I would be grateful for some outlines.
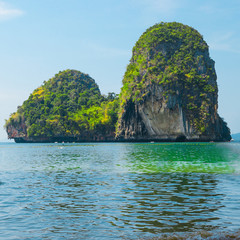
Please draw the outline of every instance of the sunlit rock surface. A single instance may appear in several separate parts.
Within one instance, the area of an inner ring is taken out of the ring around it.
[[[231,140],[230,131],[223,119],[218,116],[218,89],[216,80],[217,78],[214,65],[214,61],[209,56],[208,46],[201,35],[194,29],[188,26],[178,23],[160,23],[150,28],[140,37],[133,49],[131,59],[123,79],[123,85],[120,96],[120,113],[117,132],[117,138],[124,140],[147,140],[170,141],[227,141]]]

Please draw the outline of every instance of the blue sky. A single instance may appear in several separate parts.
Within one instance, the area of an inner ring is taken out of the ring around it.
[[[93,0],[89,1],[77,0],[43,0],[39,1],[29,0],[0,0],[0,127],[0,141],[6,140],[7,136],[3,128],[4,122],[30,94],[37,87],[60,71],[66,69],[76,69],[88,74],[95,79],[103,94],[112,91],[118,93],[122,85],[122,78],[131,55],[131,49],[142,33],[149,27],[161,21],[169,22],[176,21],[193,27],[201,33],[209,46],[211,58],[215,61],[215,65],[218,78],[219,94],[219,113],[227,121],[232,133],[240,132],[240,78],[238,73],[240,66],[240,0],[212,0],[123,0],[119,1],[109,0]]]

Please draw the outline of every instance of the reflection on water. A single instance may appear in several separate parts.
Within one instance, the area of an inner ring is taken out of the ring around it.
[[[144,175],[140,178],[135,179],[136,187],[139,191],[134,193],[134,198],[136,202],[127,209],[132,214],[136,213],[138,215],[137,219],[139,229],[151,232],[159,232],[159,227],[161,228],[161,232],[170,232],[193,231],[197,229],[201,229],[210,230],[216,227],[211,225],[211,221],[220,219],[213,213],[223,206],[221,202],[223,195],[216,192],[217,181],[211,176],[202,175],[198,176],[192,175],[191,176],[171,174],[164,174],[162,175],[156,175],[153,177],[148,175]],[[149,209],[147,213],[143,215],[141,213],[145,212],[145,209]],[[134,208],[134,204],[138,207]]]
[[[233,230],[239,228],[240,212],[240,197],[239,193],[240,181],[239,169],[240,163],[240,144],[189,143],[165,144],[105,144],[40,144],[18,144],[0,145],[0,214],[1,220],[0,224],[1,238],[6,239],[119,239],[155,236],[162,233],[183,232],[193,232],[201,230],[216,231],[224,229]]]

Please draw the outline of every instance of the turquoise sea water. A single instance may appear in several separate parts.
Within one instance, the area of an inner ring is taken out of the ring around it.
[[[98,143],[66,144],[19,144],[9,143],[0,145],[0,239],[136,239],[140,237],[154,237],[162,233],[207,231],[214,232],[226,230],[233,231],[240,229],[240,143]]]

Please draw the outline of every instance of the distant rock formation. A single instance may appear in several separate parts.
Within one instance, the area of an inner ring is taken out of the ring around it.
[[[57,74],[52,78],[47,81],[41,86],[33,91],[28,98],[6,122],[5,127],[9,138],[13,139],[17,142],[77,142],[96,141],[113,141],[115,138],[115,124],[117,120],[118,107],[119,105],[117,96],[112,92],[107,96],[103,96],[94,80],[88,75],[75,70],[65,70]]]
[[[194,29],[188,26],[174,22],[172,23],[163,23],[157,24],[147,30],[140,38],[137,42],[132,51],[132,57],[126,71],[123,81],[123,85],[120,96],[120,110],[117,131],[117,139],[131,141],[145,141],[149,140],[164,141],[227,141],[231,140],[230,131],[223,119],[219,117],[217,112],[218,108],[218,90],[214,62],[209,56],[208,46],[201,35]]]

